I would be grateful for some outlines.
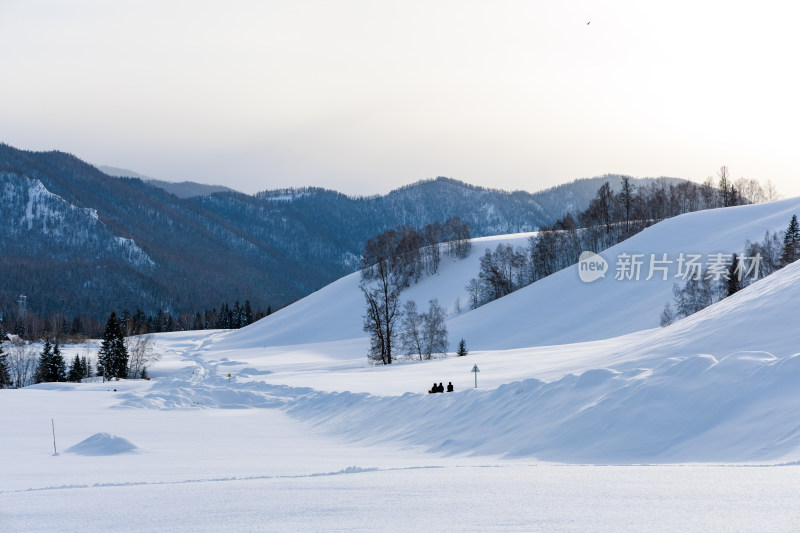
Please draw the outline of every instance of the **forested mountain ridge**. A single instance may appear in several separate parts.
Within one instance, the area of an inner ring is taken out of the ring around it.
[[[278,307],[299,298],[358,268],[358,258],[366,240],[384,230],[404,223],[418,227],[456,215],[470,224],[473,236],[529,231],[554,222],[570,208],[586,208],[600,183],[615,177],[586,179],[535,194],[484,189],[446,178],[422,181],[390,192],[386,196],[352,197],[333,191],[315,188],[268,191],[252,196],[235,192],[223,192],[183,199],[154,184],[135,178],[113,178],[70,154],[59,152],[28,152],[0,143],[0,198],[4,205],[0,219],[0,313],[15,313],[18,295],[27,294],[30,311],[42,316],[55,312],[103,319],[111,309],[168,310],[175,314],[209,309],[223,302],[249,299],[253,307]]]

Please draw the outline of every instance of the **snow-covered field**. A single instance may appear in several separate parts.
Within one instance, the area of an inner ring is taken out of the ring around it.
[[[442,270],[403,293],[424,308],[432,296],[448,307],[451,348],[463,336],[471,351],[468,356],[374,367],[366,363],[357,275],[349,276],[243,330],[163,334],[156,337],[163,359],[152,369],[150,382],[50,384],[0,392],[2,479],[0,486],[0,531],[363,531],[436,529],[466,531],[794,531],[800,523],[800,393],[800,318],[800,263],[793,264],[733,296],[667,328],[657,328],[660,311],[671,296],[672,280],[581,282],[572,267],[474,311],[454,313],[457,298],[466,309],[466,282],[477,275],[479,254],[502,241],[524,246],[527,235],[478,239],[468,260],[443,263]],[[660,223],[603,254],[612,266],[619,253],[741,252],[745,239],[758,240],[768,231],[783,230],[800,207],[800,198],[775,203],[690,214]],[[455,393],[425,395],[432,382],[453,382]],[[58,455],[53,455],[51,417],[55,422]],[[474,388],[473,365],[479,365],[478,388]]]

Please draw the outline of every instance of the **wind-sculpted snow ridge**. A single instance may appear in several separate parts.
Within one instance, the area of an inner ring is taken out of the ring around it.
[[[287,400],[281,393],[287,388],[263,383],[235,384],[226,384],[220,377],[215,383],[192,382],[175,379],[160,379],[146,392],[131,392],[118,395],[123,400],[115,407],[124,408],[172,409],[201,408],[239,409],[244,408],[276,408],[284,406]]]
[[[795,392],[800,375],[800,355],[779,359],[767,354],[747,352],[732,354],[719,361],[707,355],[668,359],[655,368],[626,370],[596,369],[548,383],[533,379],[508,384],[491,391],[471,390],[445,394],[409,394],[399,397],[379,397],[368,394],[320,393],[302,396],[288,406],[289,414],[352,439],[370,443],[398,441],[446,454],[500,455],[564,462],[636,463],[710,461],[762,461],[782,458],[800,446],[800,432],[795,421],[800,417],[800,398]]]

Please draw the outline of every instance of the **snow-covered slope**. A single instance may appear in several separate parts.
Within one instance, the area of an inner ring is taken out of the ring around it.
[[[677,275],[677,260],[680,254],[702,254],[704,263],[714,253],[741,254],[746,240],[755,241],[762,239],[766,231],[784,231],[793,214],[800,213],[800,199],[796,198],[779,202],[690,213],[657,224],[600,254],[608,261],[610,271],[607,276],[590,283],[579,281],[577,267],[568,268],[506,297],[453,320],[449,325],[452,337],[472,339],[472,346],[488,349],[502,349],[553,344],[560,344],[608,338],[659,326],[660,315],[666,303],[672,301],[672,287],[675,282],[684,283]],[[644,254],[640,280],[615,279],[615,267],[621,254]],[[658,271],[651,280],[646,280],[651,253],[660,260],[666,252],[668,260],[674,261],[668,268],[668,279],[663,281]]]
[[[800,436],[795,424],[800,408],[792,384],[800,380],[800,356],[796,302],[800,300],[800,263],[795,263],[720,302],[666,328],[655,327],[663,305],[671,296],[672,280],[617,281],[612,275],[590,284],[582,283],[573,267],[481,308],[450,318],[451,339],[464,336],[473,352],[466,358],[401,363],[388,368],[367,366],[356,276],[348,277],[244,330],[211,335],[196,347],[175,352],[196,362],[207,384],[230,371],[246,395],[231,402],[266,402],[262,395],[292,397],[284,406],[293,416],[354,440],[399,441],[447,453],[505,454],[563,461],[737,461],[796,458]],[[793,213],[800,212],[800,200],[697,213],[660,223],[603,254],[613,266],[616,253],[661,254],[739,252],[747,239],[759,240],[765,232],[784,229]],[[477,242],[470,259],[445,265],[440,273],[409,289],[405,295],[422,303],[433,295],[446,302],[463,294],[463,286],[477,271],[477,256],[503,238]],[[132,405],[190,405],[199,401],[222,406],[228,401],[195,389],[187,397],[170,389],[143,400],[131,399]],[[433,381],[454,382],[457,393],[443,396],[423,394]],[[480,389],[473,390],[472,365],[480,366]],[[512,242],[523,245],[526,236],[517,236]]]
[[[364,298],[359,288],[361,273],[357,272],[344,277],[316,292],[244,329],[229,333],[224,341],[226,347],[273,346],[305,344],[363,338],[363,317]],[[436,298],[442,306],[447,308],[450,316],[455,316],[457,298],[464,313],[469,309],[465,287],[469,279],[477,277],[480,257],[486,248],[493,249],[500,243],[523,247],[534,233],[517,234],[474,239],[470,256],[460,261],[443,254],[439,271],[436,275],[428,276],[404,291],[401,296],[402,301],[413,299],[420,309],[427,309],[429,299]]]
[[[700,253],[705,261],[711,253],[741,253],[746,240],[761,240],[766,232],[784,230],[792,215],[800,212],[800,198],[771,203],[691,213],[661,222],[604,252],[610,271],[606,277],[590,283],[580,281],[576,267],[568,268],[474,311],[469,311],[465,286],[470,279],[478,275],[480,257],[486,248],[493,248],[500,242],[507,242],[515,246],[524,246],[530,234],[475,239],[470,257],[462,261],[444,262],[439,274],[427,278],[403,292],[401,299],[414,299],[419,307],[426,308],[428,298],[436,297],[450,312],[449,328],[451,344],[463,337],[471,349],[505,349],[570,343],[609,338],[659,326],[660,312],[672,298],[672,287],[676,280],[679,253]],[[363,338],[362,324],[363,298],[358,288],[359,278],[357,273],[341,279],[317,292],[245,329],[234,332],[219,340],[219,347],[278,346],[307,344]],[[645,255],[640,280],[615,280],[616,259],[623,253]],[[660,259],[664,253],[674,263],[668,266],[668,279],[664,282],[658,273],[650,280],[646,280],[651,253]],[[461,303],[462,315],[453,313],[457,298]],[[366,350],[365,339],[357,349]]]
[[[334,343],[322,344],[340,358],[319,358],[320,345],[216,351],[210,343],[193,353],[206,379],[202,384],[175,386],[165,382],[145,397],[131,397],[125,405],[153,407],[202,405],[219,407],[266,406],[277,398],[292,415],[350,439],[381,442],[398,441],[445,453],[505,454],[560,461],[620,462],[796,460],[800,437],[795,421],[800,415],[800,401],[793,385],[800,380],[798,321],[794,312],[800,296],[800,261],[698,313],[672,325],[605,340],[566,345],[471,353],[468,357],[368,368],[362,356]],[[454,382],[456,394],[430,395],[423,393],[432,381]],[[233,391],[219,391],[211,384],[229,371],[238,379]],[[480,366],[480,389],[473,389],[472,365]]]

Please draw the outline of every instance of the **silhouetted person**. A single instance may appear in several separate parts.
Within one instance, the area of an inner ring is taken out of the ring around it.
[[[454,390],[454,386],[453,388],[452,382],[449,382],[447,388],[447,392],[453,392]]]
[[[440,382],[439,386],[438,384],[437,392],[442,393],[444,393],[444,387],[442,383]]]
[[[432,388],[427,392],[430,393],[435,393],[439,392],[438,390],[438,386],[434,381]]]

